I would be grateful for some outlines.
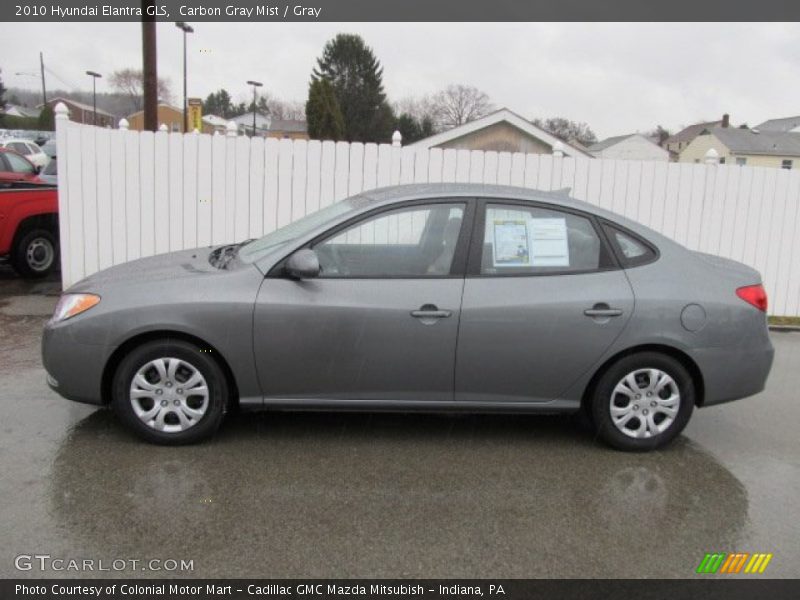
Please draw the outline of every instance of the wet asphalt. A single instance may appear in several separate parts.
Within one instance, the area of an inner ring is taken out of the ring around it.
[[[0,268],[0,540],[0,577],[112,576],[259,577],[691,577],[706,552],[773,552],[767,572],[772,577],[800,577],[800,333],[772,333],[777,358],[765,392],[753,398],[697,411],[683,435],[667,449],[650,454],[625,454],[605,448],[571,418],[551,417],[296,413],[241,414],[228,418],[214,441],[199,446],[171,448],[146,445],[125,431],[111,412],[68,402],[47,388],[39,354],[40,333],[57,299],[58,281],[27,283]],[[126,569],[120,572],[17,571],[13,562],[19,554],[48,554],[55,558],[104,560],[192,559],[195,570],[169,573]]]

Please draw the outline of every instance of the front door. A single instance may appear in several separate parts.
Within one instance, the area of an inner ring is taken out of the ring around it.
[[[321,272],[318,278],[297,281],[281,277],[268,277],[260,289],[255,312],[254,338],[257,369],[266,402],[317,400],[362,401],[451,401],[466,248],[462,227],[467,205],[463,202],[429,202],[373,213],[310,245],[320,259]]]
[[[479,238],[471,255],[470,273],[465,282],[457,356],[455,398],[460,401],[527,402],[545,402],[557,399],[583,374],[594,365],[622,332],[633,311],[633,293],[624,271],[613,268],[610,256],[592,220],[578,213],[541,206],[496,203],[487,205],[478,218]]]

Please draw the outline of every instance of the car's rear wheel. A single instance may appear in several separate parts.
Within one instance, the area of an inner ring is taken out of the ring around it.
[[[224,415],[228,392],[224,372],[212,357],[193,344],[180,340],[161,340],[146,343],[134,349],[119,364],[112,383],[112,406],[126,424],[141,437],[150,442],[175,445],[193,443],[209,437],[218,429]]]
[[[664,445],[679,435],[688,422],[694,407],[695,390],[691,375],[679,361],[667,355],[655,352],[644,352],[624,357],[614,364],[602,375],[594,389],[591,406],[593,419],[599,436],[606,442],[617,449],[635,451],[651,450]]]
[[[50,230],[42,228],[35,228],[21,234],[15,242],[11,254],[11,262],[15,271],[25,278],[38,278],[46,276],[57,268],[58,256],[58,246],[56,237]]]

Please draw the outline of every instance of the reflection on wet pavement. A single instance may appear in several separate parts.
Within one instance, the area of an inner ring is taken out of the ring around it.
[[[111,412],[66,402],[46,388],[38,354],[40,331],[47,317],[30,315],[0,315],[0,390],[0,487],[3,491],[0,518],[4,528],[0,559],[0,576],[58,576],[64,573],[16,572],[13,557],[24,552],[109,560],[163,558],[194,560],[195,570],[182,576],[335,577],[361,576],[460,577],[690,577],[706,551],[764,551],[774,553],[770,576],[797,576],[800,463],[795,425],[800,415],[795,390],[800,388],[800,334],[775,334],[776,366],[767,391],[753,399],[696,412],[686,434],[665,450],[649,454],[626,454],[606,449],[566,417],[281,413],[231,415],[211,444],[167,449],[141,443],[124,430]],[[129,576],[149,576],[148,572],[123,572]]]

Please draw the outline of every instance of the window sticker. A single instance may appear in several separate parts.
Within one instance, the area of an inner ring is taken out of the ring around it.
[[[530,243],[532,260],[530,265],[541,267],[569,267],[569,251],[566,222],[565,218],[534,218],[529,221]]]
[[[494,267],[522,267],[531,266],[529,231],[529,221],[523,220],[493,219],[494,243]]]

